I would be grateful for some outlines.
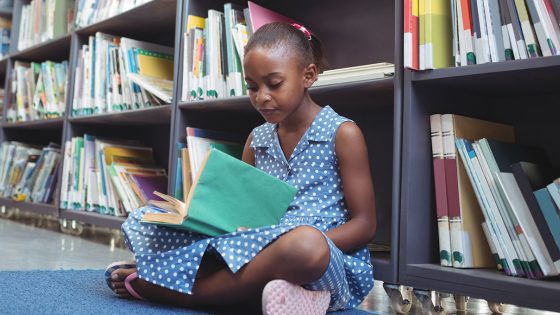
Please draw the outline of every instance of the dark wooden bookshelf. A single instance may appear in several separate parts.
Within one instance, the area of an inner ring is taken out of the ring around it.
[[[38,129],[43,130],[58,129],[62,130],[64,122],[64,117],[56,117],[58,118],[44,119],[31,121],[11,123],[6,123],[2,125],[3,128],[10,129]]]
[[[9,208],[17,208],[24,211],[30,211],[35,212],[41,214],[53,216],[58,216],[58,210],[56,206],[49,204],[38,203],[34,203],[22,201],[17,201],[12,199],[0,197],[0,205],[5,206]]]
[[[431,151],[429,116],[433,114],[456,114],[510,125],[514,127],[516,143],[540,147],[545,149],[553,165],[560,166],[560,134],[557,129],[560,124],[560,108],[557,101],[560,96],[558,71],[560,67],[560,56],[521,60],[419,72],[405,71],[404,88],[402,192],[400,235],[399,282],[406,285],[532,308],[559,312],[560,308],[555,299],[560,292],[560,282],[558,277],[536,280],[519,277],[512,277],[494,269],[459,269],[440,266],[433,171]]]
[[[59,215],[60,219],[74,220],[88,224],[96,225],[109,228],[116,229],[120,229],[122,224],[126,221],[126,217],[119,217],[111,215],[85,211],[71,210],[60,210]]]
[[[146,125],[151,125],[170,124],[171,120],[171,105],[163,105],[161,106],[155,106],[148,108],[136,109],[119,112],[96,114],[91,115],[73,116],[68,118],[68,122],[75,123],[104,124],[137,125],[141,126]]]
[[[70,49],[72,33],[68,33],[61,36],[25,49],[20,51],[15,51],[10,53],[10,59],[30,62],[43,62],[48,60],[58,62],[68,60]]]

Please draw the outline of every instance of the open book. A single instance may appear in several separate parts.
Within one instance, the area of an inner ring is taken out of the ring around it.
[[[150,201],[151,204],[168,212],[165,213],[146,213],[141,222],[171,227],[191,231],[210,236],[216,236],[234,232],[240,227],[253,228],[273,225],[277,225],[298,191],[295,187],[231,156],[216,149],[211,149],[206,154],[185,203],[158,192],[153,193],[166,201]]]

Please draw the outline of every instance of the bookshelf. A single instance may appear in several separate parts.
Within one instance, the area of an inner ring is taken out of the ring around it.
[[[513,125],[517,143],[545,148],[553,165],[560,166],[560,134],[557,127],[560,122],[560,109],[557,105],[560,57],[549,57],[412,73],[405,70],[404,83],[403,159],[401,218],[401,235],[399,269],[399,281],[408,286],[418,287],[474,297],[526,307],[560,312],[560,306],[554,302],[560,292],[560,282],[557,277],[545,280],[532,280],[507,276],[494,269],[458,269],[439,266],[437,225],[430,138],[429,115],[439,113],[451,113]]]
[[[327,57],[333,69],[382,62],[396,63],[395,76],[387,78],[312,88],[309,93],[317,103],[331,106],[341,114],[355,120],[364,132],[368,146],[373,180],[376,190],[378,225],[375,243],[391,246],[394,251],[371,253],[376,279],[391,282],[398,282],[399,229],[402,110],[402,3],[387,0],[379,1],[358,0],[347,4],[332,0],[280,1],[261,0],[256,3],[300,21],[319,35],[327,50]],[[174,98],[171,105],[116,113],[74,117],[70,116],[49,120],[12,124],[1,123],[0,141],[17,140],[45,144],[51,141],[62,145],[73,137],[86,133],[105,136],[118,134],[119,138],[136,139],[153,148],[157,163],[168,169],[171,193],[176,163],[176,142],[186,142],[186,126],[238,133],[247,137],[251,130],[265,121],[253,108],[248,96],[179,103],[182,84],[182,44],[187,14],[206,16],[208,9],[222,10],[226,1],[246,5],[246,1],[208,0],[154,0],[119,15],[83,28],[76,29],[65,35],[22,51],[11,51],[9,58],[0,62],[0,73],[7,77],[15,60],[32,61],[69,60],[70,73],[68,95],[73,95],[74,74],[80,48],[92,34],[99,32],[167,45],[175,48]],[[0,205],[48,214],[57,214],[59,218],[118,229],[125,219],[96,213],[58,209],[58,195],[54,205],[19,203],[9,199],[0,199]],[[14,10],[14,26],[11,47],[17,48],[19,18],[24,0],[16,0]],[[71,113],[72,101],[69,96],[66,106],[66,113]],[[348,58],[348,51],[352,52],[352,58]]]

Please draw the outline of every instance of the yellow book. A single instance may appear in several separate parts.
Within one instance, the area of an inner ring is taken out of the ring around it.
[[[427,50],[430,51],[432,64],[432,68],[435,69],[450,67],[454,66],[453,57],[453,42],[452,26],[451,5],[449,0],[427,0],[431,3],[430,8],[430,12],[428,12],[428,30],[430,34],[429,40],[430,46]]]
[[[187,22],[187,27],[186,31],[188,34],[188,30],[193,28],[196,27],[201,28],[201,29],[205,28],[205,19],[197,16],[192,15],[188,15]],[[189,35],[187,34],[186,34],[187,36]]]
[[[182,149],[181,150],[182,157],[183,171],[183,190],[184,202],[187,202],[187,200],[191,187],[191,182],[189,174],[191,170],[190,167],[190,161],[188,148],[184,148]]]
[[[105,159],[106,165],[111,165],[113,156],[118,156],[129,157],[140,158],[144,159],[153,160],[152,148],[130,147],[104,147]]]
[[[144,75],[158,78],[172,81],[173,79],[174,58],[172,54],[168,54],[159,52],[142,49],[138,48],[137,51],[138,61],[140,70],[140,74]]]

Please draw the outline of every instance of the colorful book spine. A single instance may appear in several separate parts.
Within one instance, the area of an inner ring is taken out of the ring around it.
[[[419,51],[418,53],[419,45],[419,37],[418,39],[419,32],[419,15],[418,11],[419,1],[417,0],[406,0],[405,2],[404,33],[404,62],[405,68],[412,70],[419,70]]]
[[[433,164],[434,170],[435,191],[436,197],[436,205],[438,225],[440,256],[440,264],[443,266],[453,266],[450,232],[449,218],[447,202],[447,198],[445,178],[445,164],[443,148],[443,141],[441,115],[436,114],[430,116]]]
[[[519,20],[525,40],[526,47],[530,58],[534,58],[539,57],[539,48],[537,44],[533,35],[533,28],[529,19],[528,13],[525,4],[525,0],[514,0],[515,5],[517,12]]]

